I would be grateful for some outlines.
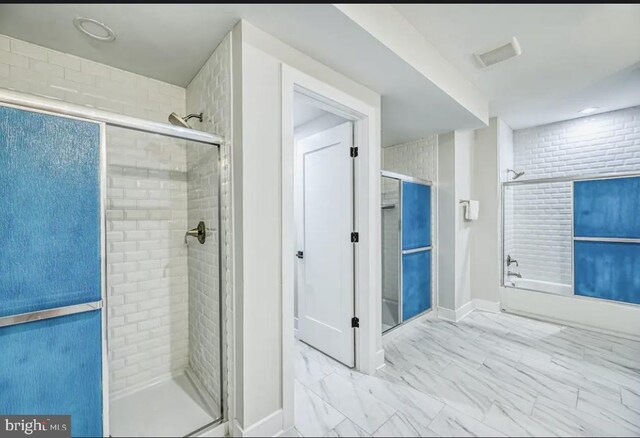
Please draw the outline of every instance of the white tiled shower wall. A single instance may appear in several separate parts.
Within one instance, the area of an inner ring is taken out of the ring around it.
[[[435,187],[437,183],[437,158],[438,136],[434,135],[425,138],[397,145],[382,148],[382,160],[381,169],[423,179],[433,181],[432,194],[431,216],[432,226],[432,236],[434,236],[436,218]],[[393,291],[399,280],[398,263],[389,263],[385,259],[383,276],[384,280],[383,289],[383,297],[392,300],[393,296],[385,296],[385,291]],[[383,220],[382,223],[385,240],[384,245],[400,245],[394,240],[398,235],[394,227],[398,227],[396,220]],[[382,203],[392,203],[397,202],[394,187],[383,180],[382,193]],[[435,275],[432,275],[432,291],[435,286]],[[436,274],[433,268],[431,273]]]
[[[514,131],[514,166],[516,170],[526,172],[522,179],[599,174],[612,174],[640,171],[640,107],[634,107],[587,117]],[[514,215],[505,217],[506,222],[512,220],[512,226],[505,224],[505,235],[506,252],[518,260],[520,272],[524,278],[571,285],[571,183],[555,183],[522,186],[511,188],[512,205],[504,210]]]
[[[110,338],[110,381],[112,394],[117,395],[184,369],[191,359],[187,347],[189,338],[187,252],[182,243],[184,232],[193,223],[188,222],[187,183],[187,153],[184,141],[108,127],[107,131],[108,187],[108,263]],[[189,100],[185,94],[185,89],[118,69],[0,35],[0,87],[165,123],[170,112],[185,113],[187,100],[205,114],[205,122],[200,129],[230,136],[230,45],[227,37],[188,88]],[[223,149],[223,196],[229,196],[228,144]],[[198,376],[214,392],[219,391],[219,374],[213,377]],[[219,343],[211,341],[216,347],[210,359],[219,370]],[[230,199],[225,197],[223,217],[228,224]],[[229,260],[230,245],[226,245],[224,259]],[[230,228],[226,227],[225,242],[230,241]],[[207,266],[209,274],[217,279],[217,273]],[[211,318],[218,318],[216,304]],[[217,264],[217,247],[214,251]]]
[[[198,305],[190,307],[190,343],[202,346],[214,346],[218,348],[193,348],[189,356],[190,365],[197,377],[211,393],[215,400],[220,400],[221,395],[228,397],[225,406],[230,406],[228,388],[223,388],[220,395],[220,349],[217,345],[224,338],[226,345],[231,345],[230,332],[219,333],[219,310],[222,306],[224,322],[229,320],[224,315],[231,315],[231,296],[228,291],[232,291],[231,258],[231,188],[230,183],[231,141],[231,36],[230,33],[218,46],[212,55],[186,89],[186,106],[189,113],[203,113],[203,123],[199,126],[200,130],[222,135],[226,140],[219,151],[189,143],[188,147],[189,177],[189,225],[193,226],[203,219],[214,234],[222,226],[221,243],[216,239],[211,241],[212,247],[205,251],[197,245],[191,247],[189,254],[190,277],[195,280],[189,284],[189,292],[195,303],[205,304],[216,312],[207,315]],[[216,206],[221,195],[220,225],[217,210],[212,209],[210,202]],[[229,362],[232,358],[228,356],[222,358],[224,362],[223,373],[230,368]],[[219,248],[222,255],[221,272],[217,272]],[[219,294],[219,277],[222,273],[223,295]],[[216,174],[218,155],[220,160],[220,175]],[[221,182],[220,193],[212,187],[217,187],[219,177]],[[214,169],[210,173],[204,169]],[[220,297],[224,301],[220,307]],[[210,338],[215,333],[216,339]]]

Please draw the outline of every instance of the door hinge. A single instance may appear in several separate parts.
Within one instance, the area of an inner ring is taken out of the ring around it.
[[[353,317],[351,321],[351,327],[354,328],[359,328],[359,318],[357,317]]]
[[[354,158],[358,156],[358,147],[351,147],[350,150],[350,157]]]
[[[352,243],[356,243],[359,242],[359,233],[357,232],[352,232],[351,235],[351,241]]]

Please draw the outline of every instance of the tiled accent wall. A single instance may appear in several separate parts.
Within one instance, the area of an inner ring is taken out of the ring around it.
[[[433,185],[432,190],[431,220],[432,224],[432,238],[435,239],[435,229],[437,217],[436,200],[436,193],[438,176],[437,171],[437,158],[438,136],[434,135],[425,138],[393,146],[382,148],[382,169],[385,170],[432,181]],[[398,281],[398,263],[384,263],[384,284],[383,290],[392,290],[391,284]],[[382,244],[389,245],[399,245],[395,240],[398,236],[393,230],[397,225],[394,220],[382,220],[382,226],[386,228],[383,233],[387,240]],[[383,180],[382,189],[382,197],[383,203],[396,201],[397,194],[393,194],[394,188],[391,183]],[[436,270],[432,268],[432,291],[436,284]]]
[[[222,226],[222,242],[212,241],[212,245],[222,244],[221,273],[217,271],[217,263],[212,265],[214,259],[196,251],[189,251],[189,262],[192,270],[195,278],[202,277],[206,282],[196,280],[189,283],[190,291],[216,310],[209,314],[201,312],[196,318],[200,318],[200,323],[191,327],[190,336],[191,342],[202,342],[201,354],[196,353],[201,347],[196,348],[190,358],[191,367],[215,400],[220,400],[219,376],[220,350],[217,346],[212,352],[206,345],[219,345],[221,335],[225,345],[232,345],[231,334],[229,330],[232,312],[232,293],[233,288],[232,265],[231,170],[231,91],[231,33],[219,45],[212,55],[186,89],[186,102],[188,113],[204,113],[203,123],[197,127],[201,130],[224,136],[225,142],[220,148],[220,165],[221,193],[213,195],[221,195],[221,207],[220,212],[221,224],[217,224],[217,215],[209,219],[213,229]],[[189,220],[193,227],[197,217],[206,217],[208,206],[199,204],[196,197],[189,198]],[[192,164],[203,162],[191,157],[201,157],[212,164],[219,158],[204,149],[197,149],[189,146],[190,173]],[[198,185],[197,181],[202,181],[206,186],[210,186],[218,176],[208,172],[200,174],[204,179],[190,175],[190,190]],[[229,386],[231,380],[226,378],[226,386],[222,388],[222,396],[226,399],[225,407],[231,406]],[[231,356],[223,349],[223,376],[231,367]],[[220,296],[223,301],[222,305],[223,333],[218,333],[218,309]],[[214,324],[218,339],[208,338],[202,330]],[[222,295],[218,290],[218,277],[222,274],[223,285]],[[217,262],[218,248],[212,251]],[[218,372],[206,372],[207,368]],[[217,204],[217,199],[210,199]]]
[[[514,166],[516,170],[526,172],[522,179],[598,174],[611,174],[640,171],[640,107],[633,107],[592,116],[520,130],[514,132]],[[505,235],[506,252],[518,260],[523,278],[566,284],[571,284],[571,183],[550,184],[525,186],[512,189],[512,208],[504,210],[513,217],[512,227],[505,223]]]
[[[110,377],[110,391],[116,396],[183,369],[187,365],[188,307],[187,252],[181,243],[187,224],[187,175],[185,142],[160,136],[139,133],[110,127],[107,132],[108,190],[107,222],[108,238],[108,294]],[[125,71],[0,35],[0,87],[165,123],[170,112],[185,113],[185,89]]]

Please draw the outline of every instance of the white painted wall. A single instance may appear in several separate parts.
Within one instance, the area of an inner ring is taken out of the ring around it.
[[[508,135],[509,127],[497,118],[491,118],[488,127],[475,131],[475,145],[473,149],[472,184],[472,198],[480,201],[480,210],[479,219],[472,224],[471,264],[471,285],[473,298],[495,303],[499,302],[499,293],[501,266],[500,200],[499,163],[499,142]]]
[[[471,289],[471,240],[473,223],[464,220],[464,208],[460,201],[472,199],[472,165],[474,141],[474,131],[455,131],[438,136],[438,298],[439,316],[450,319],[458,319],[469,311],[472,294]]]
[[[376,94],[266,34],[245,22],[241,22],[233,31],[234,133],[234,154],[233,159],[236,292],[236,380],[237,396],[236,411],[239,428],[248,433],[256,433],[257,428],[278,423],[278,415],[282,415],[283,402],[282,323],[282,283],[281,212],[282,177],[281,65],[287,64],[360,99],[379,109],[380,97]],[[372,232],[379,236],[379,209],[376,201],[375,218],[371,212]],[[376,175],[371,180],[379,184],[379,148],[372,159],[372,165]],[[369,256],[379,267],[379,251],[373,251]],[[379,294],[380,285],[374,282],[367,287]],[[379,124],[379,118],[370,122]],[[377,342],[381,347],[381,335]],[[281,417],[278,425],[283,425]]]
[[[438,135],[438,189],[437,193],[438,217],[437,235],[438,239],[438,250],[437,254],[438,262],[438,307],[455,312],[456,306],[455,296],[456,282],[456,240],[457,222],[456,211],[458,207],[456,198],[455,149],[455,132]]]

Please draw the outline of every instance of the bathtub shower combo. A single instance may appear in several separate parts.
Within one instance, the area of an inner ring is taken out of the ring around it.
[[[503,233],[503,286],[546,293],[592,299],[601,299],[635,305],[640,303],[640,175],[636,174],[599,174],[586,176],[534,179],[504,182],[502,189]]]
[[[382,215],[382,330],[385,332],[428,311],[431,307],[432,244],[431,239],[431,182],[391,172],[383,171],[381,181],[382,203],[381,207]]]
[[[0,199],[0,264],[3,274],[0,278],[0,385],[4,394],[0,401],[0,411],[47,415],[71,414],[73,436],[185,436],[203,431],[223,420],[223,364],[221,301],[219,173],[219,137],[187,128],[186,118],[176,127],[8,92],[3,92],[0,108]]]

